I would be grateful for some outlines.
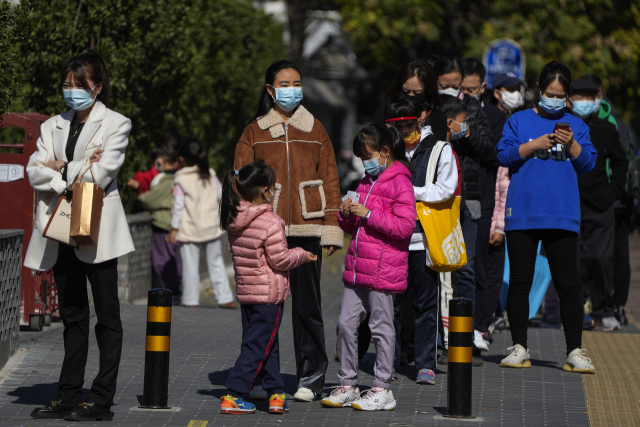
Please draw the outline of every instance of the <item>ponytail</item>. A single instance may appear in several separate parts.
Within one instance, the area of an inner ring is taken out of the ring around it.
[[[210,180],[211,176],[209,168],[208,155],[201,142],[193,137],[184,137],[178,152],[179,156],[183,157],[189,166],[197,165],[199,170],[199,175],[200,179],[207,182]]]
[[[354,139],[353,146],[354,155],[360,158],[364,157],[368,154],[368,149],[378,151],[382,151],[383,146],[389,148],[392,160],[397,161],[404,165],[411,172],[415,171],[412,165],[406,157],[405,145],[404,140],[398,130],[392,126],[389,127],[375,123],[371,123],[363,127]]]
[[[260,195],[261,190],[266,187],[270,189],[275,187],[276,181],[275,173],[272,168],[260,162],[254,162],[246,165],[238,171],[231,169],[225,176],[223,183],[221,200],[219,209],[220,221],[220,228],[226,231],[236,218],[238,213],[238,209],[241,200],[251,202],[257,199]]]

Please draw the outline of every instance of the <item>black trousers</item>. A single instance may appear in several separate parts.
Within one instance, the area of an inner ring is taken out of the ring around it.
[[[284,383],[280,373],[279,358],[279,348],[278,333],[282,318],[284,304],[271,305],[257,304],[241,305],[241,312],[243,331],[243,335],[240,354],[226,382],[225,386],[237,396],[250,392],[257,377],[262,380],[262,386],[270,395],[276,393],[283,393]]]
[[[328,364],[328,359],[326,351],[324,328],[322,315],[320,282],[321,274],[322,252],[320,244],[320,238],[312,237],[287,237],[288,248],[300,247],[318,256],[317,262],[306,263],[290,271],[290,287],[292,299],[292,317],[294,340],[294,349],[296,361],[296,371],[298,387],[305,387],[316,393],[322,393]]]
[[[629,240],[632,210],[626,208],[614,209],[615,231],[614,254],[614,281],[613,304],[617,307],[626,305],[628,298],[630,286],[631,271],[630,264],[630,255]]]
[[[90,283],[97,320],[95,331],[100,353],[99,371],[93,382],[88,400],[104,408],[110,408],[113,402],[122,349],[123,331],[120,316],[117,282],[117,258],[98,264],[90,264],[79,261],[72,247],[60,244],[58,260],[52,270],[57,284],[60,312],[64,327],[63,333],[65,354],[59,380],[59,393],[58,400],[75,402],[81,399],[88,353],[90,314],[87,290],[87,277]]]
[[[513,344],[520,344],[527,349],[527,334],[529,310],[529,294],[532,286],[538,245],[541,240],[548,259],[552,279],[560,300],[560,314],[563,325],[568,354],[575,349],[581,347],[583,312],[581,293],[576,276],[577,234],[566,230],[552,229],[536,229],[532,230],[507,231],[507,247],[510,264],[510,282],[507,300],[507,312],[510,324]]]
[[[437,365],[438,322],[439,314],[439,273],[426,266],[426,251],[409,251],[408,266],[412,296],[414,345],[415,349],[415,363],[416,369],[435,369]],[[396,343],[395,348],[396,354],[394,363],[399,365],[400,359],[403,311],[405,300],[405,294],[396,294],[394,301],[394,325],[396,333]]]
[[[578,260],[579,271],[583,272],[580,276],[586,283],[582,283],[582,287],[588,286],[593,309],[591,315],[595,318],[613,317],[615,308],[613,302],[614,260],[614,241],[615,233],[613,205],[603,212],[597,212],[582,203],[581,210],[581,233],[578,239]]]
[[[493,316],[499,297],[502,287],[504,271],[505,257],[505,244],[498,247],[489,244],[491,225],[491,218],[482,217],[478,221],[478,228],[476,244],[476,253],[474,266],[476,282],[476,289],[474,311],[474,325],[477,330],[484,332],[493,320]]]

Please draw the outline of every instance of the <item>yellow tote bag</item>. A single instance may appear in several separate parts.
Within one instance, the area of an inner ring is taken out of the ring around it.
[[[427,242],[426,254],[427,266],[438,272],[450,272],[458,269],[467,264],[467,255],[460,222],[460,197],[453,197],[446,201],[437,203],[418,202],[416,206],[417,215],[425,234]],[[448,142],[439,141],[433,149],[429,162],[426,177],[426,184],[435,183],[435,175],[439,158],[442,150]]]

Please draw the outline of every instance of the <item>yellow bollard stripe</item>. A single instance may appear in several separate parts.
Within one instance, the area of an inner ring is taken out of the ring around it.
[[[170,336],[146,336],[146,351],[162,352],[166,352],[170,351]]]
[[[472,363],[472,347],[454,347],[450,346],[448,350],[448,361],[455,363]]]
[[[155,307],[149,306],[147,312],[147,322],[171,322],[171,307]]]
[[[449,318],[449,332],[473,332],[472,317],[460,317],[456,316]]]

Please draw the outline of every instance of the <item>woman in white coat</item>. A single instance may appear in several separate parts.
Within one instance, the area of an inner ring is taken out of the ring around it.
[[[31,416],[35,418],[64,418],[68,420],[110,420],[122,347],[123,330],[120,317],[117,283],[117,258],[135,250],[117,188],[116,176],[124,161],[131,125],[130,120],[106,107],[109,99],[109,82],[106,67],[100,55],[94,51],[87,51],[68,60],[61,69],[61,80],[64,98],[71,110],[51,118],[42,124],[36,152],[32,155],[27,166],[27,172],[31,186],[37,191],[37,210],[33,233],[24,262],[26,267],[36,270],[53,269],[58,291],[60,312],[64,327],[64,341],[65,355],[60,375],[58,396],[48,406],[35,409]],[[83,174],[90,166],[97,182],[105,194],[97,246],[81,246],[77,249],[47,238],[42,235],[60,196],[71,189],[79,175],[81,182],[94,182],[90,173]],[[90,314],[86,282],[90,281],[97,320],[95,331],[100,353],[100,369],[92,385],[89,398],[85,403],[81,401],[88,350]]]

